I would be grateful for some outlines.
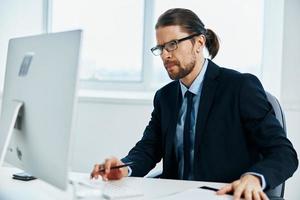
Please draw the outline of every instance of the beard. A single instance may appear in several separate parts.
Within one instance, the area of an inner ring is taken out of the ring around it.
[[[195,54],[194,56],[193,54],[192,58],[189,63],[186,64],[184,68],[183,68],[181,63],[177,60],[170,62],[173,64],[178,68],[178,71],[175,73],[173,73],[167,70],[168,76],[169,74],[170,79],[174,80],[178,80],[185,77],[186,76],[192,72],[195,66],[196,60]]]

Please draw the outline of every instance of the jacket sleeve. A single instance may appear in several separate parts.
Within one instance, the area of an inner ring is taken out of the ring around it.
[[[280,184],[293,175],[298,166],[297,154],[291,143],[287,138],[285,133],[278,120],[276,119],[274,111],[267,99],[263,88],[258,79],[254,76],[246,73],[243,77],[243,83],[240,90],[240,112],[242,123],[253,144],[257,146],[262,156],[262,159],[249,168],[248,171],[258,173],[263,175],[266,181],[267,189],[273,188]]]
[[[131,167],[132,172],[131,176],[137,176],[141,177],[146,175],[151,169],[155,167],[156,163],[160,161],[162,157],[162,142],[161,129],[160,110],[161,112],[159,101],[159,90],[155,95],[153,105],[154,103],[154,108],[151,115],[151,119],[144,131],[142,139],[138,142],[136,144],[129,152],[127,156],[122,159],[121,158],[122,162],[128,162],[132,161],[135,163]]]

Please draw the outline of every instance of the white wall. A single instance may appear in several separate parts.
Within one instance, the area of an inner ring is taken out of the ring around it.
[[[72,160],[72,168],[77,171],[89,172],[95,162],[100,162],[106,157],[112,155],[120,157],[126,154],[128,151],[141,136],[144,129],[149,120],[152,107],[151,97],[132,101],[123,97],[119,98],[92,98],[81,97],[78,106],[78,111]],[[288,135],[295,147],[298,153],[300,153],[300,137],[298,133],[300,129],[300,94],[298,86],[300,81],[300,69],[299,65],[300,61],[300,44],[299,40],[300,28],[298,24],[300,20],[300,0],[265,0],[266,6],[266,12],[271,15],[266,18],[265,24],[263,65],[262,74],[262,81],[266,89],[276,95],[280,100],[285,111],[288,128]],[[18,36],[41,33],[43,30],[43,16],[44,0],[0,0],[0,88],[2,88],[7,47],[8,43],[8,38]],[[292,178],[287,181],[286,192],[286,199],[295,200],[300,199],[300,192],[298,188],[300,181],[299,169]],[[271,13],[274,6],[278,12]],[[248,42],[251,38],[247,39]]]
[[[110,98],[90,99],[82,96],[79,101],[78,110],[78,114],[76,122],[74,147],[72,161],[72,169],[75,171],[79,171],[90,172],[95,163],[103,162],[105,158],[113,155],[117,157],[124,157],[129,151],[141,137],[146,124],[150,118],[150,114],[152,109],[151,100],[144,99],[138,100],[129,100],[125,98],[111,99]]]
[[[284,22],[284,0],[275,0],[277,1],[269,0],[264,0],[264,19],[263,42],[262,69],[261,68],[262,73],[262,82],[265,89],[266,90],[275,96],[280,100],[281,94],[281,83],[282,61],[283,42]]]

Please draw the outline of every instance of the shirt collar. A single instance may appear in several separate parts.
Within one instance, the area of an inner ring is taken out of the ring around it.
[[[202,85],[204,78],[205,73],[208,65],[208,59],[205,59],[203,66],[200,72],[197,76],[196,78],[191,85],[190,88],[188,88],[180,81],[179,81],[180,83],[182,95],[184,97],[185,94],[187,90],[188,90],[195,95],[200,95],[200,88]]]

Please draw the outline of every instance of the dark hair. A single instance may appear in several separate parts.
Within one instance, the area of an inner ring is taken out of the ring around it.
[[[172,8],[174,9],[170,9],[165,12],[159,17],[157,22],[155,26],[155,29],[162,27],[174,25],[178,25],[182,27],[182,29],[190,34],[195,34],[197,33],[205,35],[206,39],[206,47],[212,59],[217,55],[219,48],[219,41],[217,35],[210,29],[206,29],[204,24],[203,23],[195,13],[190,10],[181,8]]]

